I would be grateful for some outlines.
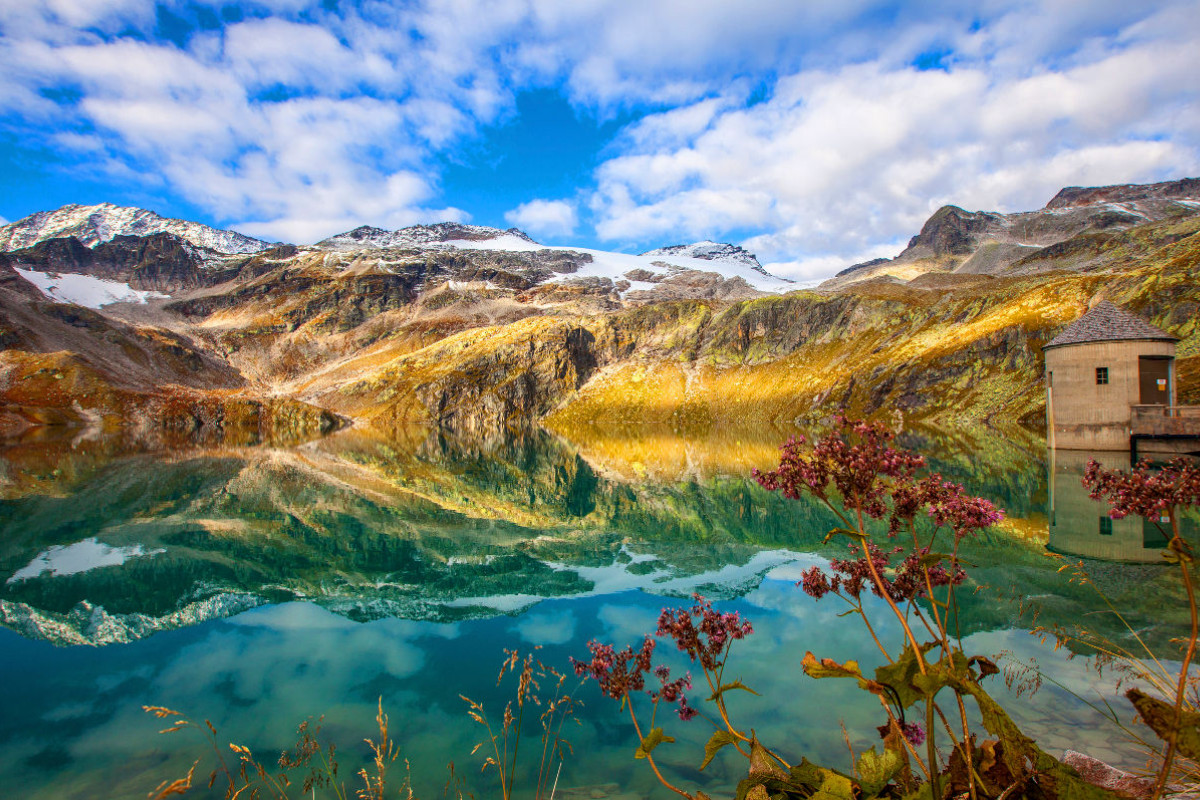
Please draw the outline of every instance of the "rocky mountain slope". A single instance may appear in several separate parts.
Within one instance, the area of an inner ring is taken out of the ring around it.
[[[516,228],[504,230],[489,227],[446,222],[430,225],[417,225],[393,231],[367,226],[361,226],[355,229],[320,241],[314,247],[320,249],[345,250],[356,250],[368,248],[401,248],[457,242],[467,242],[506,239],[538,246],[528,235]]]
[[[199,223],[163,217],[149,210],[104,203],[92,206],[68,205],[56,210],[36,213],[0,228],[0,252],[24,248],[50,238],[75,238],[87,247],[108,241],[117,236],[147,236],[158,233],[171,233],[195,246],[224,253],[252,253],[271,248],[271,244],[231,231],[216,229]]]
[[[838,409],[941,426],[1042,424],[1041,346],[1100,297],[1120,303],[1179,336],[1180,402],[1200,402],[1200,208],[1195,179],[1151,186],[1064,190],[1045,210],[1007,215],[944,208],[934,215],[899,258],[844,275],[819,291],[790,291],[735,250],[702,243],[635,255],[544,247],[517,232],[449,224],[386,232],[362,228],[309,247],[283,245],[248,253],[222,252],[169,231],[96,240],[54,237],[0,255],[0,408],[10,433],[49,422],[86,426],[100,420],[148,439],[150,429],[260,441],[312,436],[347,423],[393,432],[418,424],[479,436],[547,424],[567,434],[593,427],[654,424],[673,430],[795,428]],[[91,310],[60,301],[68,275],[127,287],[130,300]]]
[[[820,287],[835,291],[856,282],[886,276],[909,280],[929,272],[1002,275],[1034,274],[1051,268],[1081,270],[1106,266],[1105,251],[1123,243],[1125,232],[1151,223],[1177,221],[1200,214],[1200,179],[1185,179],[1157,184],[1064,188],[1041,210],[1008,214],[987,211],[971,212],[955,206],[944,206],[933,214],[903,252],[893,259],[878,259],[847,268]]]
[[[650,250],[640,255],[647,256],[672,256],[676,255],[715,261],[727,261],[741,263],[762,271],[761,265],[754,254],[738,246],[726,243],[719,243],[706,240],[686,245],[676,245]]]

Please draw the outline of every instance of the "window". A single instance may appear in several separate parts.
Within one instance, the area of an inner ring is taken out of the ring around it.
[[[1096,385],[1105,385],[1109,383],[1108,367],[1096,367]]]
[[[1099,518],[1099,531],[1100,535],[1110,536],[1113,532],[1113,520],[1108,516],[1106,515]]]
[[[1053,372],[1049,371],[1047,374],[1047,379],[1048,385],[1051,389],[1053,386]]]

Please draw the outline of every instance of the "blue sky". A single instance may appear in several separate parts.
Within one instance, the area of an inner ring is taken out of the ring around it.
[[[10,220],[70,202],[137,205],[270,239],[309,242],[365,223],[387,228],[446,219],[525,229],[541,241],[631,251],[707,238],[743,244],[781,275],[813,279],[869,257],[895,254],[932,211],[944,203],[1005,211],[1040,207],[1061,187],[1160,180],[1200,175],[1200,0],[985,0],[981,2],[846,0],[450,0],[408,3],[367,0],[266,0],[238,3],[197,0],[0,0],[0,217]]]

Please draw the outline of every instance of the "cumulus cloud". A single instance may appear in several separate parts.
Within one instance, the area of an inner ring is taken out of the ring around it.
[[[790,275],[802,278],[908,238],[942,202],[1004,210],[1039,206],[1062,185],[1175,177],[1200,170],[1200,103],[1195,82],[1200,22],[1193,0],[1073,3],[1062,0],[989,0],[969,8],[942,0],[816,0],[807,3],[650,0],[631,5],[609,0],[468,0],[429,4],[331,4],[305,0],[255,0],[238,19],[161,38],[160,16],[222,19],[218,4],[128,0],[34,0],[0,6],[0,130],[53,146],[115,182],[161,187],[211,214],[213,221],[264,237],[308,242],[362,223],[389,227],[470,216],[442,192],[444,168],[513,114],[520,91],[550,87],[601,121],[619,113],[633,119],[603,151],[590,183],[568,200],[513,197],[507,219],[539,236],[566,236],[590,226],[604,241],[647,244],[684,239],[737,238]]]
[[[505,219],[510,223],[535,236],[544,236],[548,237],[572,235],[578,226],[578,215],[574,204],[564,200],[553,200],[535,199],[521,205],[505,214]]]
[[[1200,95],[1192,78],[1200,67],[1193,24],[1150,36],[1119,30],[1100,42],[1090,42],[1068,67],[1037,67],[1024,75],[997,73],[987,60],[968,60],[945,69],[927,70],[875,60],[827,70],[804,70],[779,78],[769,99],[752,106],[712,99],[646,117],[627,130],[628,150],[600,165],[592,205],[599,235],[614,240],[670,235],[697,238],[747,228],[765,231],[743,242],[783,274],[801,279],[827,275],[856,261],[885,254],[880,247],[903,242],[937,206],[946,203],[1005,211],[1040,207],[1062,186],[1177,178],[1200,168],[1196,128],[1180,123],[1193,118]],[[1006,52],[993,43],[993,59]],[[690,130],[677,120],[695,120]]]
[[[492,119],[502,105],[496,81],[463,74],[463,62],[397,44],[397,38],[355,12],[339,16],[307,12],[310,20],[252,17],[214,32],[196,32],[184,47],[151,38],[97,35],[112,19],[136,28],[145,5],[133,1],[89,4],[88,30],[73,27],[82,12],[63,0],[48,1],[4,16],[9,25],[0,47],[0,114],[24,128],[58,129],[46,137],[67,151],[88,154],[90,168],[114,178],[140,176],[143,182],[159,182],[222,222],[254,235],[306,243],[366,222],[392,228],[419,222],[466,219],[465,211],[430,201],[437,195],[436,151]]]
[[[569,610],[544,613],[526,613],[514,627],[523,640],[535,645],[544,645],[563,644],[571,641],[575,634],[577,620],[574,613]]]

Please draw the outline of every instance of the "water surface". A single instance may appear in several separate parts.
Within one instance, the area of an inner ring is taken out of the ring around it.
[[[270,760],[293,741],[296,723],[324,713],[327,732],[344,748],[347,774],[356,769],[381,696],[420,797],[440,796],[452,758],[479,796],[495,789],[468,753],[483,733],[465,715],[460,693],[480,699],[498,717],[509,690],[494,685],[504,648],[541,646],[540,659],[563,670],[591,638],[630,644],[652,629],[659,610],[700,592],[754,620],[757,633],[741,645],[729,667],[764,696],[738,698],[736,712],[781,751],[845,768],[847,755],[836,720],[844,722],[856,749],[874,744],[879,706],[849,683],[809,680],[798,669],[805,651],[874,667],[881,656],[833,597],[816,603],[793,587],[802,569],[845,551],[822,540],[836,521],[826,509],[765,492],[747,478],[750,467],[771,467],[780,432],[725,432],[697,438],[637,429],[577,434],[574,442],[546,432],[505,440],[463,443],[420,430],[388,440],[354,430],[294,449],[252,448],[128,454],[96,441],[25,442],[4,449],[0,536],[0,785],[21,787],[25,797],[141,797],[162,779],[182,774],[203,749],[201,740],[159,735],[140,705],[166,705],[215,722],[222,734]],[[1085,701],[1114,696],[1114,678],[1027,633],[1031,625],[1088,625],[1117,639],[1125,631],[1097,599],[1094,586],[1067,582],[1052,551],[1083,561],[1099,586],[1153,645],[1164,647],[1183,620],[1154,538],[1121,529],[1105,534],[1078,480],[1078,458],[1048,459],[1038,438],[1019,432],[973,438],[912,430],[903,442],[930,455],[934,467],[1008,509],[1010,520],[970,547],[973,591],[963,592],[962,630],[969,651],[1037,662],[1049,679],[1035,696],[1009,697],[1013,716],[1052,753],[1071,746],[1132,767],[1138,752]],[[631,758],[636,743],[626,717],[588,686],[560,787],[616,785],[635,796],[662,796],[644,764]],[[713,792],[730,792],[745,764],[720,758],[702,774],[696,769],[708,731],[695,721],[670,731],[681,743],[658,753],[677,779]],[[885,639],[899,636],[878,608],[874,616]]]

